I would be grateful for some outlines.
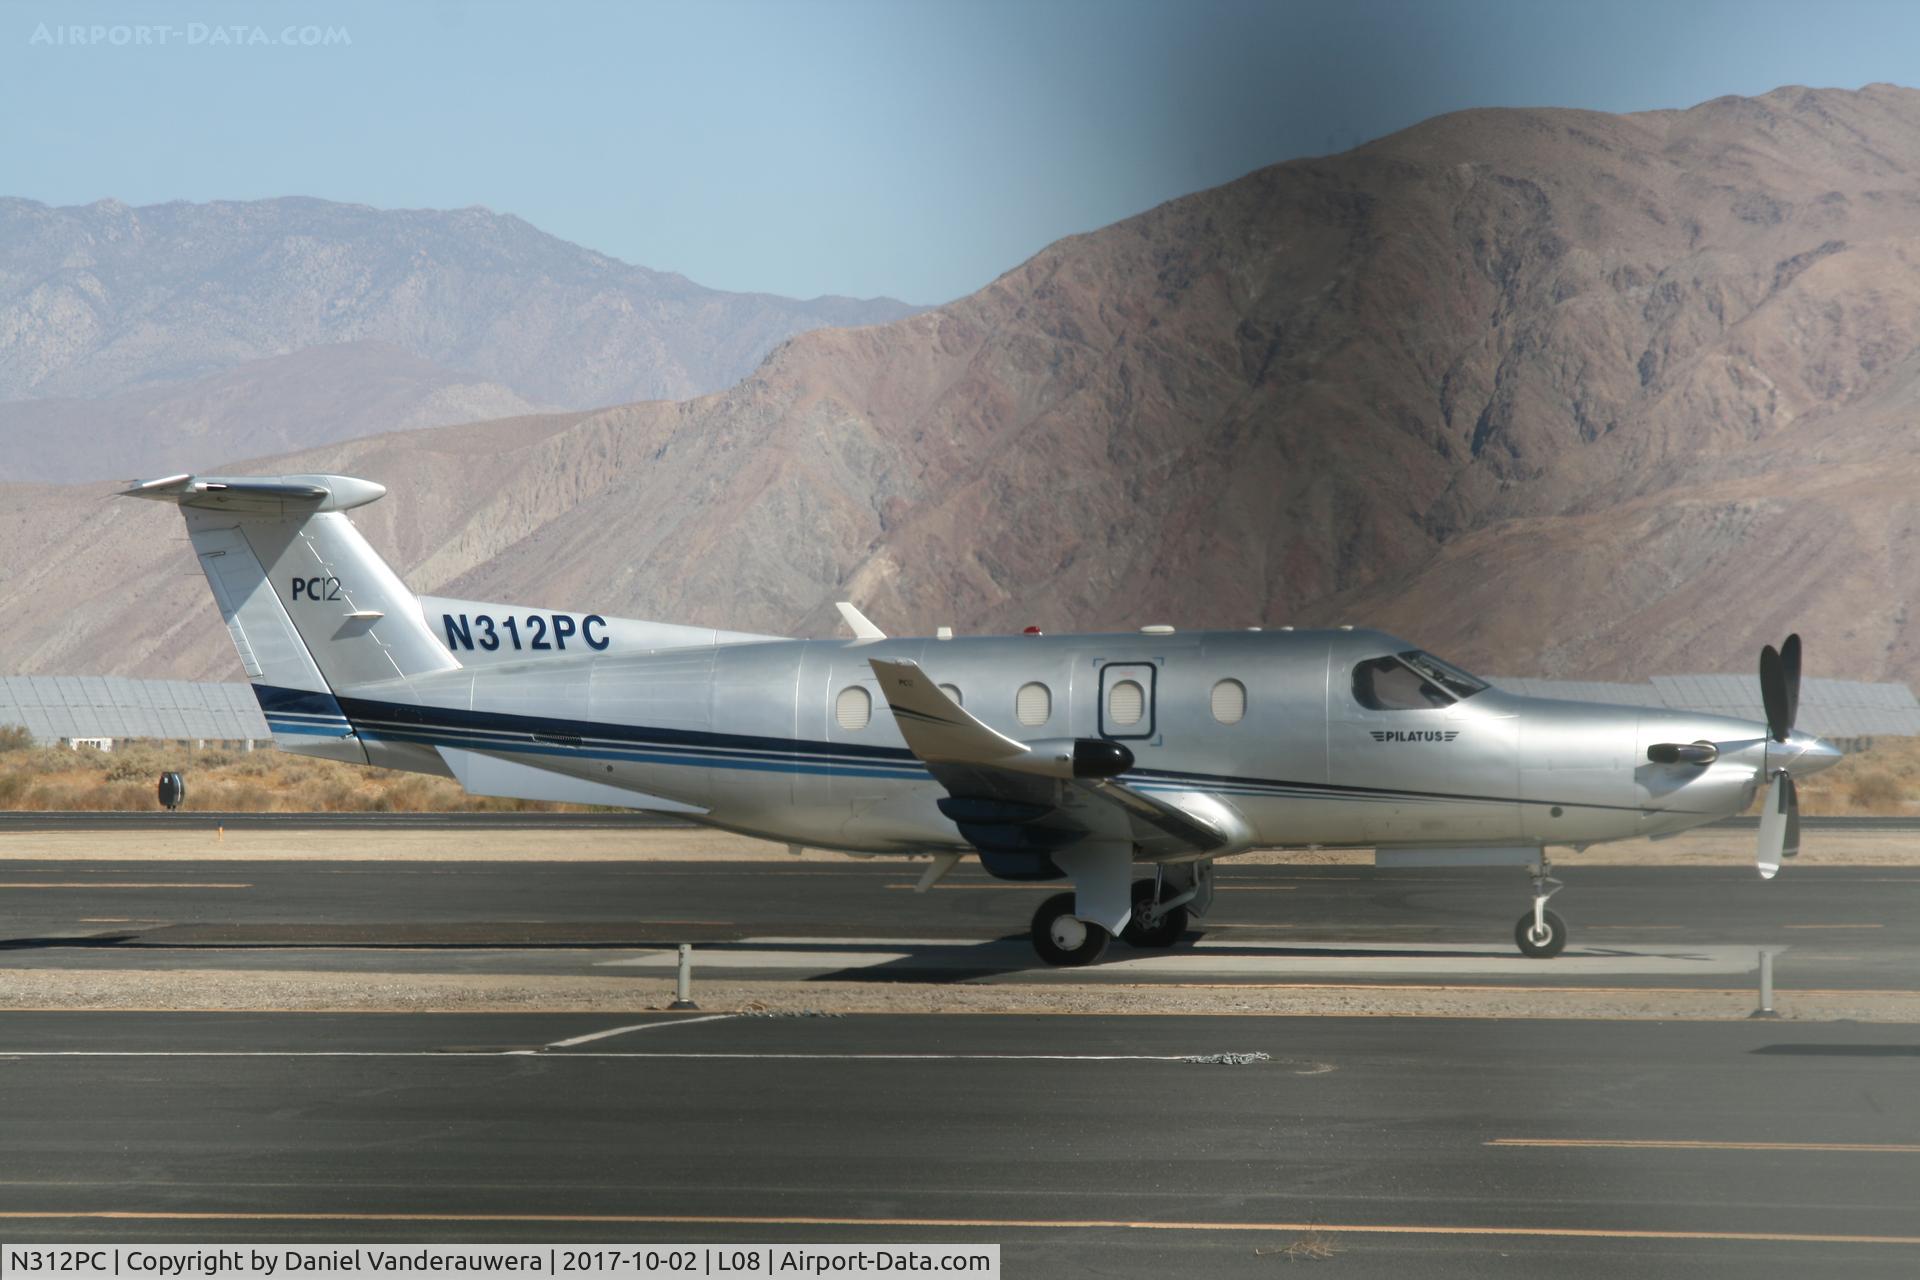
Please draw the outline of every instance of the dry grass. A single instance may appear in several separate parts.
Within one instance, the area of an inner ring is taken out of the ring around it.
[[[1845,757],[1837,766],[1799,783],[1799,795],[1803,814],[1823,816],[1889,816],[1913,813],[1920,807],[1920,738],[1877,737],[1869,750]]]
[[[161,772],[181,771],[188,789],[184,810],[243,812],[327,812],[580,811],[582,806],[470,796],[451,778],[365,767],[285,753],[265,747],[252,752],[194,749],[170,743],[122,742],[109,754],[88,749],[40,748],[0,739],[0,810],[158,810],[156,787]]]

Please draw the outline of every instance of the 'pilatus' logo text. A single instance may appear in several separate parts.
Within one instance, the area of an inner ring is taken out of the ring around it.
[[[1388,730],[1372,730],[1371,735],[1376,742],[1450,742],[1456,739],[1459,734],[1459,730],[1416,730],[1410,731]]]

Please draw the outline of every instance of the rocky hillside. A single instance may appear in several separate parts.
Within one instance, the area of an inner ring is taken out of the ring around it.
[[[503,386],[446,369],[382,343],[360,342],[317,347],[254,361],[190,382],[147,387],[96,400],[61,398],[0,402],[0,475],[15,479],[79,482],[106,474],[128,476],[177,472],[366,435],[371,429],[400,430],[527,414],[537,407]]]
[[[1812,672],[1859,678],[1920,676],[1920,651],[1905,629],[1920,462],[1913,426],[1920,346],[1920,92],[1878,85],[1859,92],[1789,89],[1672,112],[1479,111],[1441,118],[1342,155],[1280,165],[1047,249],[973,297],[884,326],[792,337],[737,387],[691,401],[354,441],[286,464],[369,474],[395,490],[362,521],[420,588],[775,631],[828,633],[832,598],[854,598],[892,630],[1373,622],[1489,670],[1619,678],[1654,671],[1747,670],[1759,645],[1797,625],[1808,637]],[[14,610],[0,624],[0,649],[22,670],[235,671],[189,558],[161,545],[171,513],[27,489],[0,506],[0,562],[15,600],[56,591],[55,535],[98,593],[56,622]]]

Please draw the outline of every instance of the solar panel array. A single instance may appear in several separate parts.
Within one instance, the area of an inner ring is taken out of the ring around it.
[[[1760,723],[1765,719],[1757,677],[1734,675],[1653,676],[1647,684],[1619,684],[1522,678],[1488,678],[1497,687],[1526,696],[1672,708],[1730,716]],[[1897,683],[1876,683],[1804,677],[1796,727],[1829,738],[1853,738],[1877,735],[1920,736],[1920,702],[1908,686]]]
[[[44,745],[76,738],[152,738],[156,739],[263,740],[271,736],[249,684],[83,676],[0,676],[0,725],[23,725]]]

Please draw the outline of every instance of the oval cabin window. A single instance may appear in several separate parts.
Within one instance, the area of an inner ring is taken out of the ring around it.
[[[1115,727],[1130,727],[1138,724],[1144,715],[1144,689],[1138,682],[1131,680],[1121,680],[1110,686],[1108,698],[1108,723]]]
[[[1219,723],[1229,725],[1238,723],[1245,717],[1247,696],[1245,686],[1237,680],[1229,678],[1221,680],[1214,685],[1211,694],[1211,708],[1213,716]]]
[[[1033,681],[1019,688],[1016,699],[1016,716],[1021,724],[1029,727],[1044,725],[1051,717],[1051,695],[1046,685]]]
[[[859,731],[868,725],[871,714],[871,697],[865,688],[856,685],[845,688],[839,693],[836,702],[836,719],[840,728],[849,731]]]
[[[940,684],[939,689],[957,706],[964,706],[962,692],[958,686],[950,684]]]

